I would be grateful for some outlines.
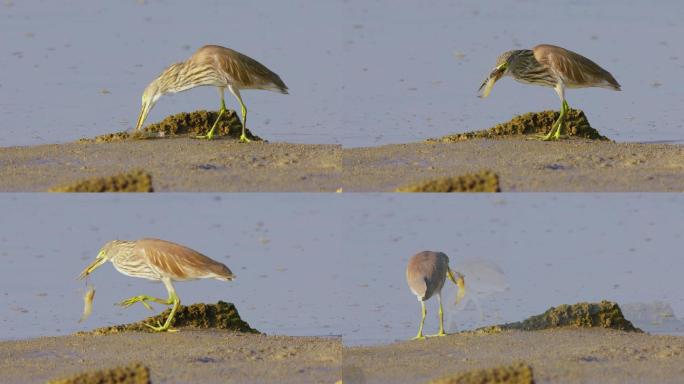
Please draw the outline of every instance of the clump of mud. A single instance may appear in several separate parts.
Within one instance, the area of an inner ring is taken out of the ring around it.
[[[617,303],[603,300],[599,303],[579,303],[572,305],[566,304],[551,308],[542,314],[531,317],[521,322],[511,323],[488,327],[480,328],[475,332],[484,333],[496,333],[506,330],[517,330],[532,331],[563,327],[590,328],[596,327],[613,329],[631,332],[643,332],[638,328],[634,327],[632,323],[624,317],[622,312]]]
[[[533,370],[530,366],[523,363],[519,363],[514,365],[497,367],[486,369],[471,371],[453,376],[430,381],[428,384],[480,384],[484,383],[491,384],[534,384]]]
[[[53,187],[49,189],[49,192],[153,192],[152,179],[150,174],[142,170],[137,170],[132,172],[119,174],[109,177],[98,177],[77,182],[72,184]]]
[[[553,124],[558,118],[560,113],[557,111],[544,111],[542,112],[532,112],[517,116],[505,123],[497,125],[489,129],[485,130],[449,135],[439,138],[426,140],[429,142],[453,142],[479,138],[496,138],[527,135],[544,135],[549,132]],[[596,140],[609,140],[607,137],[603,136],[595,129],[591,127],[583,111],[574,109],[570,109],[566,117],[565,124],[562,134],[574,137]]]
[[[85,138],[80,140],[82,142],[111,142],[127,140],[140,140],[179,136],[189,136],[194,137],[207,134],[218,116],[218,112],[214,111],[199,110],[189,113],[184,112],[169,116],[157,123],[150,124],[142,128],[140,131],[111,133],[99,136],[92,139]],[[215,137],[235,139],[239,139],[241,134],[242,126],[241,122],[236,112],[232,110],[228,110],[221,118],[215,131]],[[245,133],[248,138],[253,141],[262,141],[262,139],[254,135],[247,129]]]
[[[425,181],[415,184],[397,188],[395,192],[500,192],[499,179],[498,175],[488,170],[473,174],[467,174],[455,177],[449,177],[436,179]]]
[[[150,378],[149,369],[140,363],[135,363],[130,365],[79,374],[69,378],[49,381],[48,384],[150,384]]]
[[[209,304],[199,303],[188,306],[180,306],[174,317],[172,326],[178,328],[211,329],[215,329],[235,331],[247,333],[260,333],[255,329],[251,328],[248,323],[241,319],[235,306],[231,303],[220,301],[216,304]],[[143,324],[149,324],[154,325],[165,322],[171,310],[167,310],[156,316],[151,317],[139,322],[95,329],[89,333],[101,335],[129,331],[136,331],[155,332]]]

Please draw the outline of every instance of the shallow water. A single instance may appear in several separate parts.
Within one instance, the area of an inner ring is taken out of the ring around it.
[[[77,0],[66,5],[54,2],[6,1],[0,6],[0,35],[3,43],[0,52],[0,109],[1,125],[0,146],[63,142],[131,128],[137,117],[142,89],[169,64],[186,58],[197,48],[209,42],[228,46],[252,56],[279,74],[292,90],[289,96],[260,91],[244,91],[243,96],[250,112],[248,125],[256,134],[272,141],[343,144],[351,147],[415,141],[452,133],[487,128],[524,112],[559,108],[557,97],[551,89],[526,86],[505,78],[496,85],[489,99],[477,99],[476,90],[502,51],[530,47],[542,42],[559,44],[588,56],[612,72],[624,88],[620,93],[599,89],[568,91],[569,105],[585,110],[593,126],[617,141],[683,142],[684,52],[676,36],[684,35],[684,2],[673,0],[659,1],[657,7],[641,1],[531,0],[410,2],[398,7],[388,0],[224,2],[214,1],[197,2],[165,1],[94,2]],[[216,91],[206,87],[162,98],[149,116],[150,123],[172,113],[218,107]],[[228,106],[235,109],[237,103],[227,94]]]
[[[0,195],[0,210],[4,217],[0,225],[0,340],[66,334],[98,327],[140,320],[163,310],[163,306],[153,304],[157,312],[150,312],[139,304],[124,310],[114,304],[128,297],[144,294],[165,298],[167,294],[162,284],[125,276],[117,272],[110,263],[101,266],[88,278],[96,290],[92,316],[82,324],[78,323],[83,307],[84,282],[76,279],[80,271],[94,259],[102,245],[108,240],[158,237],[184,244],[228,265],[238,277],[233,281],[204,280],[174,283],[176,290],[183,303],[228,301],[235,303],[242,318],[255,328],[268,334],[303,335],[338,335],[344,308],[338,305],[340,292],[334,287],[340,282],[339,222],[319,200],[321,196],[289,195],[171,195],[153,199],[142,196],[21,194],[17,195]]]
[[[165,297],[163,285],[121,275],[109,263],[92,273],[90,280],[97,290],[91,318],[79,325],[86,283],[75,279],[107,240],[157,237],[185,244],[227,264],[238,277],[232,282],[209,280],[175,283],[183,303],[227,301],[235,303],[242,317],[254,327],[269,334],[302,335],[341,335],[348,345],[387,343],[414,337],[420,318],[420,305],[405,283],[405,267],[409,257],[422,250],[441,250],[450,256],[452,268],[466,275],[467,295],[459,305],[454,305],[455,287],[447,282],[444,294],[447,330],[451,332],[524,319],[559,304],[608,299],[628,304],[636,325],[650,332],[677,334],[684,332],[684,298],[681,294],[681,250],[684,246],[684,199],[675,194],[574,194],[458,195],[433,195],[430,200],[414,194],[223,194],[176,194],[153,199],[144,196],[7,194],[0,197],[0,243],[0,340],[65,334],[97,327],[139,320],[152,314],[140,305],[125,310],[113,304],[133,295],[147,294]],[[437,330],[436,300],[429,300],[426,334]]]
[[[518,321],[560,304],[605,299],[625,303],[661,301],[670,304],[675,316],[684,317],[684,305],[680,276],[684,263],[680,254],[684,245],[684,199],[677,195],[629,195],[621,194],[587,195],[564,194],[553,196],[542,194],[489,195],[459,195],[458,199],[442,195],[432,197],[379,195],[347,198],[350,207],[346,210],[343,242],[347,270],[352,271],[345,279],[344,301],[346,306],[343,339],[349,345],[379,344],[408,339],[416,335],[420,318],[420,304],[408,289],[405,278],[405,268],[409,257],[422,250],[444,251],[450,258],[452,268],[465,274],[467,293],[460,305],[454,305],[456,287],[447,281],[443,293],[446,329],[452,332],[505,322]],[[681,334],[682,329],[671,326],[677,319],[669,319],[660,326],[645,312],[634,324],[654,333]],[[429,300],[425,329],[427,334],[437,333],[437,298]]]

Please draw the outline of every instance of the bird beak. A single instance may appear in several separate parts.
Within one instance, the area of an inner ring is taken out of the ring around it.
[[[496,81],[498,81],[503,75],[506,69],[505,65],[500,65],[492,70],[492,71],[489,75],[481,85],[478,91],[480,98],[486,98],[489,94]]]
[[[140,130],[142,127],[150,110],[151,110],[151,103],[148,102],[143,104],[136,124],[136,130]]]
[[[98,257],[80,273],[79,278],[79,279],[83,279],[107,261],[105,257],[101,257],[99,254]]]

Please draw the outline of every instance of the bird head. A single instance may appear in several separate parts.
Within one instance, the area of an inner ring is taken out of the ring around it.
[[[495,66],[479,88],[480,98],[486,98],[489,94],[495,82],[497,81],[506,74],[509,68],[511,60],[514,58],[514,53],[517,51],[508,51],[499,56]]]
[[[156,103],[163,93],[159,85],[157,79],[147,86],[143,93],[142,98],[142,105],[140,113],[137,122],[136,126],[136,130],[141,129],[148,114],[153,107]]]
[[[111,249],[117,245],[118,241],[110,241],[101,248],[94,261],[83,270],[79,275],[79,279],[82,279],[86,277],[96,269],[111,259],[112,255]]]

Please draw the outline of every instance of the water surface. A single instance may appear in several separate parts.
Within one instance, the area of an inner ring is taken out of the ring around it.
[[[343,243],[347,274],[343,294],[346,307],[343,336],[346,345],[375,344],[408,339],[416,335],[420,319],[420,303],[407,287],[405,270],[409,257],[423,250],[443,251],[450,257],[451,267],[465,275],[467,295],[459,305],[454,304],[457,288],[447,281],[443,292],[446,330],[452,332],[520,320],[543,312],[552,306],[588,301],[610,300],[625,304],[663,302],[670,306],[676,317],[684,318],[684,300],[680,275],[684,265],[681,255],[684,244],[684,200],[678,195],[657,194],[641,195],[619,194],[590,195],[584,194],[517,194],[513,195],[463,195],[457,198],[441,195],[426,199],[422,196],[364,195],[346,199],[351,206],[345,211]],[[668,318],[659,325],[659,313],[647,313],[655,309],[630,306],[635,325],[656,333],[684,333],[680,318]],[[437,333],[437,298],[428,301],[428,313],[425,328],[427,334]]]
[[[600,89],[572,90],[566,95],[571,106],[584,109],[593,125],[615,141],[683,141],[684,48],[676,36],[684,36],[684,2],[673,0],[658,1],[657,5],[637,0],[610,0],[598,2],[585,0],[548,1],[534,0],[405,2],[398,6],[391,0],[363,1],[197,1],[162,0],[111,2],[75,0],[67,3],[30,1],[5,1],[0,7],[0,65],[4,69],[0,75],[0,146],[55,143],[131,128],[137,117],[142,89],[169,64],[184,59],[202,45],[212,43],[231,47],[258,59],[281,76],[291,89],[289,96],[260,91],[247,91],[242,94],[250,111],[249,125],[255,133],[272,141],[342,144],[346,146],[366,146],[416,141],[429,137],[486,128],[524,112],[558,108],[559,102],[552,89],[526,86],[506,78],[496,85],[489,99],[478,99],[475,92],[501,52],[511,49],[529,48],[539,43],[555,43],[586,55],[612,72],[624,88],[620,93]],[[218,96],[214,89],[206,87],[162,98],[149,117],[151,123],[175,112],[218,108]],[[237,103],[228,95],[228,107],[235,108]]]
[[[153,314],[139,304],[124,310],[114,304],[128,297],[143,294],[164,298],[168,296],[162,284],[119,274],[109,262],[96,270],[89,279],[96,289],[92,316],[84,323],[78,324],[83,304],[84,282],[77,280],[78,273],[93,260],[104,243],[113,239],[135,240],[144,237],[156,237],[184,244],[226,264],[238,276],[234,281],[203,280],[174,283],[176,290],[184,305],[198,302],[213,303],[222,300],[235,303],[242,318],[255,328],[268,334],[303,335],[338,335],[343,308],[338,305],[340,292],[335,286],[340,283],[339,222],[323,202],[322,195],[229,194],[217,196],[206,194],[177,194],[150,199],[145,196],[14,194],[0,196],[0,210],[3,214],[0,229],[0,340],[63,334],[142,319]],[[152,304],[159,312],[165,307]]]

